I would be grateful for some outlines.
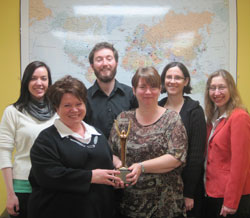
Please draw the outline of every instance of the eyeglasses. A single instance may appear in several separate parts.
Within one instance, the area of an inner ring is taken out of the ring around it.
[[[185,78],[180,76],[176,76],[172,77],[171,75],[168,75],[164,78],[169,81],[173,80],[178,82],[185,79]]]
[[[221,86],[215,87],[217,86],[211,86],[210,88],[209,86],[209,91],[214,92],[218,89],[219,92],[222,92],[226,90],[228,88],[225,86]]]

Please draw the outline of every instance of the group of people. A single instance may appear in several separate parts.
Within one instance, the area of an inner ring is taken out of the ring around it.
[[[179,62],[168,63],[160,76],[155,67],[140,67],[132,77],[132,88],[119,82],[115,78],[118,62],[118,52],[111,43],[103,42],[95,45],[89,55],[89,62],[96,76],[95,84],[87,89],[81,81],[70,76],[66,76],[52,84],[50,69],[44,62],[34,61],[27,66],[23,75],[20,95],[17,101],[5,109],[0,126],[0,165],[7,189],[7,200],[6,207],[11,217],[26,218],[79,217],[98,218],[112,217],[117,218],[180,218],[184,217],[205,218],[227,217],[250,218],[250,116],[242,103],[233,78],[228,71],[219,70],[209,75],[205,90],[205,115],[200,103],[187,96],[191,91],[191,77],[185,65]],[[126,182],[119,177],[121,165],[121,138],[117,129],[128,131],[126,137],[126,164],[129,171],[126,177]],[[159,100],[160,93],[167,93],[167,97]],[[12,164],[12,154],[15,149],[14,159]]]

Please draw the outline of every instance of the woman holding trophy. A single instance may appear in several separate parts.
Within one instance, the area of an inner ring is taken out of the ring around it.
[[[112,128],[109,140],[114,153],[114,163],[116,168],[121,168],[121,172],[128,167],[129,172],[125,177],[125,183],[128,183],[124,189],[124,193],[119,204],[120,217],[166,217],[170,218],[185,217],[185,212],[183,196],[183,185],[181,177],[182,168],[186,158],[187,135],[178,113],[157,105],[161,89],[161,79],[155,68],[151,67],[147,67],[138,69],[132,79],[133,91],[139,103],[139,107],[133,110],[122,112],[118,117]],[[124,161],[119,161],[121,157]]]
[[[112,153],[105,136],[98,130],[82,121],[86,113],[86,101],[87,90],[84,84],[79,80],[70,76],[66,76],[53,84],[48,91],[48,96],[59,117],[55,120],[54,124],[41,132],[35,141],[30,153],[32,166],[29,178],[32,188],[32,192],[29,199],[28,212],[28,217],[33,218],[67,218],[71,217],[76,218],[104,218],[113,216],[114,203],[113,192],[113,187],[122,182],[117,176],[120,172],[113,169]]]

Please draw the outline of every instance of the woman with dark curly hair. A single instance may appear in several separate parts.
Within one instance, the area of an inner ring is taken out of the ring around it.
[[[30,153],[32,166],[29,179],[32,187],[32,193],[30,197],[28,214],[30,218],[53,218],[57,217],[64,218],[84,218],[101,218],[112,217],[114,204],[113,199],[113,188],[122,181],[115,175],[120,173],[114,169],[113,164],[112,153],[105,136],[98,130],[82,121],[86,113],[86,99],[87,91],[85,86],[80,80],[67,76],[54,83],[48,90],[48,96],[60,118],[55,120],[54,124],[40,133],[33,146]]]

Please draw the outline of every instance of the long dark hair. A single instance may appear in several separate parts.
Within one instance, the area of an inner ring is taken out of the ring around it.
[[[22,78],[20,91],[20,95],[16,102],[13,104],[15,108],[22,112],[23,110],[27,105],[30,100],[30,93],[28,88],[29,84],[30,81],[35,70],[40,67],[44,67],[47,69],[49,82],[49,87],[52,83],[51,74],[49,67],[43,62],[39,61],[35,61],[33,62],[32,62],[27,66],[25,70]],[[46,95],[45,94],[44,100],[48,102]]]

